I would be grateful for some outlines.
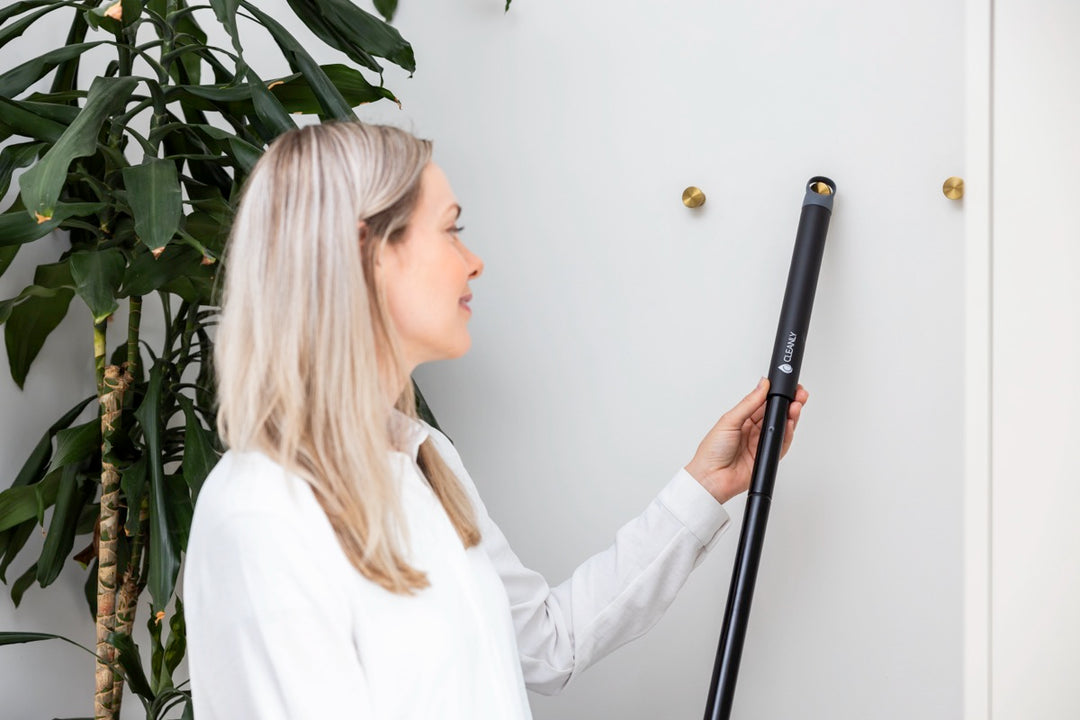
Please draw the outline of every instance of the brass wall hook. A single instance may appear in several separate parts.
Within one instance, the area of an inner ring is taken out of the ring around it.
[[[683,191],[682,198],[683,204],[689,208],[697,208],[703,205],[706,200],[705,194],[698,188],[694,186],[690,186]]]
[[[963,179],[958,177],[953,176],[948,178],[943,185],[942,190],[945,197],[951,200],[956,200],[961,199],[964,195],[965,188]]]

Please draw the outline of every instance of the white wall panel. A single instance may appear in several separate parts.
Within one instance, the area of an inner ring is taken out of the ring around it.
[[[994,720],[1051,720],[1080,717],[1080,692],[1075,677],[1080,664],[1080,531],[1075,512],[1080,503],[1080,461],[1075,451],[1080,424],[1075,410],[1080,403],[1080,384],[1072,370],[1080,345],[1080,221],[1077,200],[1080,195],[1080,140],[1080,59],[1075,40],[1080,30],[1080,5],[1062,0],[1027,2],[995,0],[994,91],[994,317],[992,687]]]
[[[518,5],[505,17],[484,4],[402,9],[401,26],[417,42],[421,67],[404,101],[417,130],[437,139],[438,154],[465,205],[466,236],[487,262],[486,276],[475,284],[474,348],[465,359],[421,371],[432,403],[460,447],[496,516],[525,560],[559,580],[641,506],[692,452],[702,431],[766,369],[805,179],[829,173],[840,185],[803,376],[813,395],[798,445],[782,469],[736,701],[740,717],[957,718],[962,704],[961,546],[963,385],[963,208],[940,195],[943,178],[963,172],[964,75],[940,70],[964,64],[961,4],[769,3],[589,3]],[[534,700],[537,718],[701,716],[736,538],[735,527],[652,634],[588,672],[560,698]],[[678,196],[691,183],[710,196],[701,214],[684,209]]]

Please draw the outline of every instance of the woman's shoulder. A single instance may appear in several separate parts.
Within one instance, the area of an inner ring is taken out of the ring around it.
[[[308,483],[261,452],[230,450],[223,455],[200,489],[196,502],[191,535],[200,535],[228,533],[230,528],[264,524],[271,527],[284,529],[326,524],[327,520]]]

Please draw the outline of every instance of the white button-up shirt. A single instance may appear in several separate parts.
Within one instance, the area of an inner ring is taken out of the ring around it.
[[[349,562],[310,487],[259,452],[227,452],[204,484],[198,499],[185,562],[184,595],[195,716],[202,720],[328,720],[334,718],[417,720],[523,720],[531,717],[525,689],[554,694],[586,666],[652,627],[729,520],[725,510],[691,477],[681,469],[647,509],[618,532],[613,547],[585,561],[567,581],[553,588],[538,574],[523,566],[484,507],[453,446],[440,432],[396,415],[400,451],[391,452],[391,468],[398,478],[409,535],[409,562],[426,574],[431,586],[409,597],[391,593],[363,577]],[[467,550],[416,465],[417,448],[429,435],[475,504],[482,541]]]

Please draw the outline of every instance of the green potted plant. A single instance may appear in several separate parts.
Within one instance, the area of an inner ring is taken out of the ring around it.
[[[95,718],[118,718],[125,679],[151,718],[191,714],[190,693],[172,677],[184,653],[183,609],[174,588],[196,497],[221,450],[213,423],[212,325],[221,255],[239,188],[267,143],[294,124],[293,113],[315,114],[321,119],[354,119],[354,106],[396,97],[382,83],[380,58],[413,72],[413,48],[389,25],[397,0],[376,0],[381,19],[344,0],[288,0],[295,16],[329,46],[345,54],[351,64],[320,65],[282,23],[248,0],[210,0],[209,5],[193,5],[185,0],[121,0],[117,2],[26,0],[0,9],[0,48],[63,12],[71,21],[66,43],[0,75],[0,197],[21,167],[18,198],[0,214],[0,275],[6,272],[21,247],[56,231],[65,232],[70,244],[55,261],[38,266],[25,290],[0,302],[0,318],[13,379],[21,388],[45,341],[73,306],[85,311],[94,335],[86,350],[96,369],[97,384],[48,428],[0,498],[0,579],[8,584],[7,572],[39,525],[46,537],[38,558],[9,584],[16,606],[33,583],[45,587],[55,580],[78,544],[86,547],[74,557],[87,568],[86,597],[97,631]],[[288,76],[264,79],[246,57],[237,18],[242,16],[269,33],[292,71]],[[146,666],[130,636],[144,589],[149,591],[150,662]],[[140,328],[145,298],[164,316],[164,337],[150,337]],[[0,633],[0,645],[57,638],[48,633]],[[228,49],[212,45],[202,27],[218,22],[232,42]],[[110,327],[110,320],[121,306],[127,307],[127,328]],[[97,408],[95,418],[76,424],[88,408]],[[51,75],[48,91],[30,89]]]

